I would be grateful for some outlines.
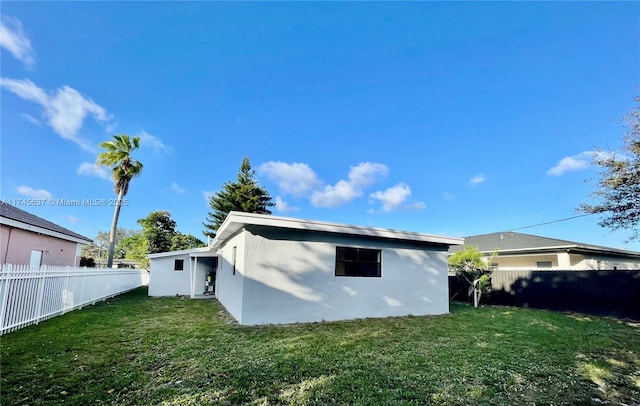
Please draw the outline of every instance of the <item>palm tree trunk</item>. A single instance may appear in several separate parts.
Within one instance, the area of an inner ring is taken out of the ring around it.
[[[115,241],[116,237],[117,225],[122,200],[124,196],[124,189],[121,189],[119,192],[115,208],[110,232],[109,247],[109,251],[107,263],[107,268],[112,268],[114,256],[115,248]]]

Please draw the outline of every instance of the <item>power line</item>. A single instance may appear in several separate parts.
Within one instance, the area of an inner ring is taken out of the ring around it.
[[[592,215],[595,213],[587,213],[570,217],[555,220],[536,224],[517,228],[506,230],[506,232],[513,231],[521,230],[540,226],[545,225],[561,222],[567,221],[586,216]]]

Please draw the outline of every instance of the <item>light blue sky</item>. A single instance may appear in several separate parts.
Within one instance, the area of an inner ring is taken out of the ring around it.
[[[594,186],[583,181],[598,174],[589,164],[589,151],[619,147],[622,135],[621,116],[631,109],[640,84],[640,2],[442,2],[213,3],[137,2],[4,2],[2,6],[1,58],[1,190],[3,199],[45,198],[48,202],[38,207],[19,207],[90,237],[110,226],[113,206],[53,206],[48,199],[114,199],[110,178],[93,167],[99,143],[118,133],[141,136],[143,147],[136,156],[145,166],[142,176],[133,181],[118,225],[137,229],[136,220],[155,210],[170,210],[180,231],[201,237],[208,206],[205,196],[236,177],[243,156],[250,157],[259,181],[277,199],[276,215],[457,236],[503,231],[575,216],[578,204],[586,202]],[[620,248],[628,233],[612,232],[597,225],[597,217],[591,216],[520,230],[534,234]],[[625,248],[640,250],[637,242]]]

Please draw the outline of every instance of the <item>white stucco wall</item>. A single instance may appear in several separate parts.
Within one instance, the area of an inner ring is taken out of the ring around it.
[[[572,269],[587,270],[636,270],[640,269],[640,260],[636,260],[628,258],[618,258],[607,256],[591,256],[587,258],[583,257],[582,261],[572,267]]]
[[[218,270],[216,276],[216,297],[219,301],[235,319],[241,322],[242,318],[242,298],[244,285],[245,247],[245,233],[242,232],[230,238],[218,253],[219,259]],[[236,247],[236,272],[234,276],[233,272],[233,248]]]
[[[511,269],[537,269],[536,265],[538,261],[549,261],[553,264],[551,268],[537,268],[541,270],[629,270],[640,269],[640,260],[602,255],[591,255],[586,256],[582,254],[564,252],[541,255],[513,255],[515,256],[504,255],[496,257],[493,261],[499,264],[498,269],[508,270]]]
[[[219,298],[222,303],[239,322],[246,325],[286,323],[409,315],[443,314],[448,312],[447,247],[411,244],[316,232],[310,232],[258,227],[249,227],[250,231],[243,232],[244,242],[237,238],[230,241],[223,248],[224,265],[220,277],[230,278],[229,262],[231,247],[235,244],[238,248],[237,267],[241,277],[236,278],[241,286],[235,285],[234,292],[241,291],[241,303],[226,298],[225,283],[221,279]],[[382,249],[382,278],[355,277],[335,277],[336,246]],[[244,261],[240,263],[241,251]]]
[[[163,296],[190,295],[190,259],[188,254],[178,254],[165,257],[150,259],[150,276],[148,292],[148,296]],[[179,259],[184,260],[183,271],[174,271],[174,260]]]

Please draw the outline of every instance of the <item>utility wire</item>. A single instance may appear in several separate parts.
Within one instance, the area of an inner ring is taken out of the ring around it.
[[[578,215],[566,218],[564,218],[547,222],[540,223],[532,225],[506,230],[505,232],[521,230],[540,226],[545,225],[561,222],[572,220],[578,218],[587,216],[595,214],[596,213],[587,213],[579,215]]]

